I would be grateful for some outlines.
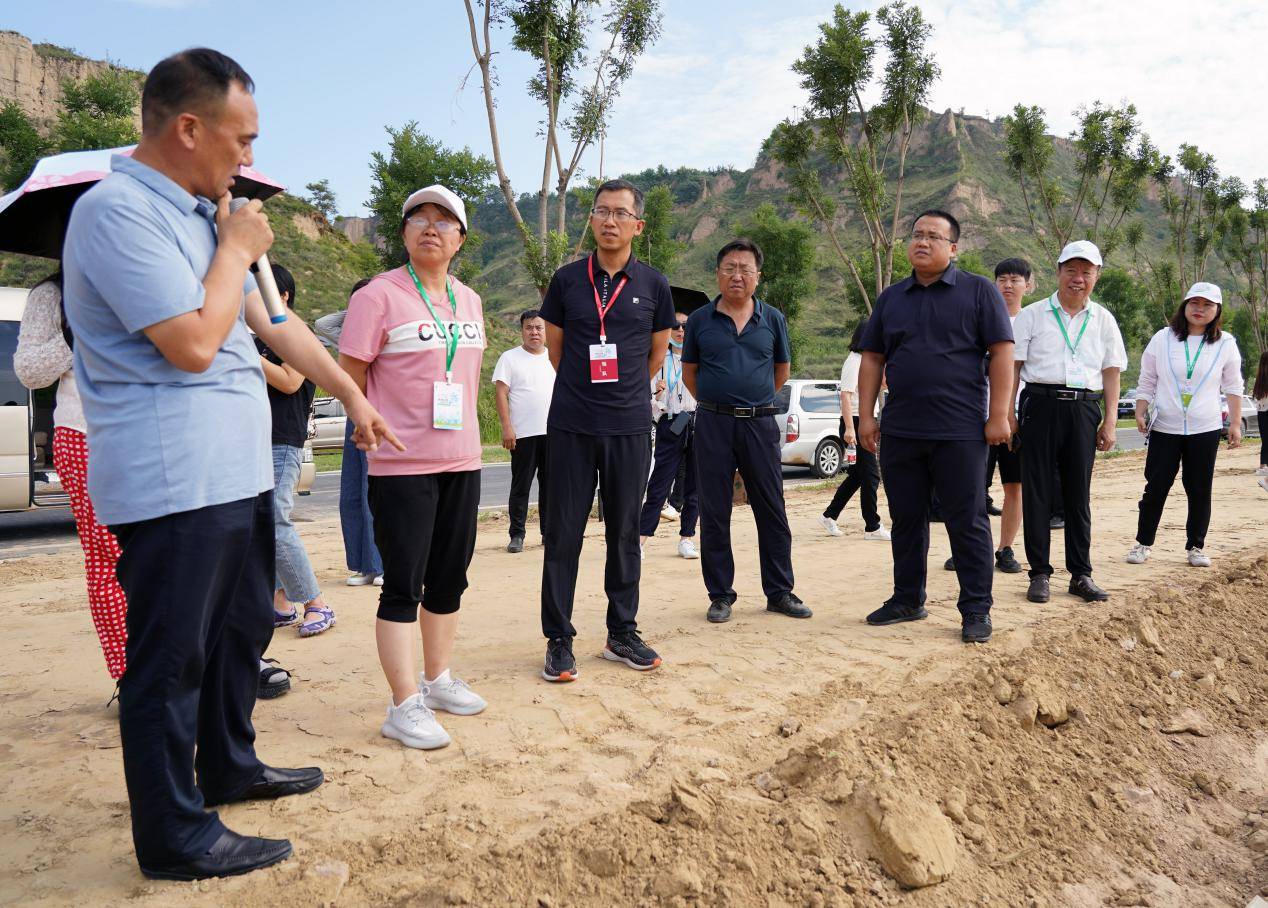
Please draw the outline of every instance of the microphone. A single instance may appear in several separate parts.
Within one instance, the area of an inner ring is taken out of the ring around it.
[[[270,321],[275,324],[287,321],[287,308],[281,299],[267,254],[260,255],[254,266],[256,273],[257,285],[270,317]],[[231,199],[230,206],[230,212],[236,212],[251,201],[243,196]]]

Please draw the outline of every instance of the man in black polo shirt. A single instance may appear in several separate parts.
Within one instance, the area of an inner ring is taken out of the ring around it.
[[[895,581],[893,596],[867,617],[868,624],[883,625],[923,619],[929,536],[930,489],[938,494],[960,586],[958,606],[962,616],[962,640],[983,643],[991,637],[993,543],[980,478],[984,475],[988,444],[1002,444],[1009,438],[1008,409],[1013,357],[1013,337],[1006,304],[995,285],[981,276],[959,271],[952,263],[961,230],[954,216],[933,209],[916,218],[907,249],[914,274],[886,289],[878,298],[862,342],[863,356],[859,377],[860,441],[868,450],[880,453],[880,466],[893,523],[891,531]],[[884,414],[884,441],[873,411],[883,371],[890,391]],[[990,409],[987,413],[987,357],[989,352]]]
[[[688,319],[682,354],[684,384],[698,401],[695,443],[700,508],[702,573],[711,602],[706,617],[713,624],[728,621],[737,595],[733,587],[735,565],[729,536],[736,468],[743,479],[757,527],[761,577],[768,610],[799,618],[811,617],[811,610],[792,592],[791,535],[784,507],[780,450],[781,434],[775,418],[774,396],[790,375],[790,349],[786,323],[782,313],[754,298],[763,258],[760,248],[750,240],[739,239],[725,245],[717,255],[717,274],[721,296],[694,312]]]
[[[580,553],[598,476],[606,530],[607,642],[602,656],[642,671],[658,667],[661,658],[640,639],[636,625],[641,567],[638,518],[649,470],[651,413],[648,391],[650,378],[660,370],[675,319],[670,285],[663,275],[632,257],[632,240],[644,227],[642,192],[625,180],[611,180],[599,186],[590,219],[598,251],[584,259],[564,266],[554,274],[539,312],[546,323],[547,348],[557,374],[547,425],[547,453],[552,474],[563,477],[547,500],[541,611],[543,631],[549,641],[542,675],[548,681],[573,681],[578,673],[571,647],[575,631],[571,619]]]

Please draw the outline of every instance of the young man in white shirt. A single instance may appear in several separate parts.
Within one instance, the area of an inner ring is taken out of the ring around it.
[[[1050,520],[1054,466],[1060,480],[1065,512],[1066,565],[1071,575],[1069,592],[1089,602],[1107,600],[1109,595],[1092,581],[1090,493],[1091,474],[1096,450],[1109,451],[1114,447],[1121,371],[1128,363],[1120,331],[1113,314],[1090,298],[1103,266],[1100,250],[1091,241],[1081,240],[1066,244],[1058,258],[1058,292],[1024,308],[1014,321],[1016,410],[1009,413],[1011,428],[1021,438],[1024,541],[1031,581],[1026,598],[1033,602],[1047,602],[1050,597]]]
[[[545,343],[545,322],[536,309],[529,309],[520,314],[522,344],[502,353],[492,374],[504,448],[511,452],[512,475],[508,506],[510,521],[508,552],[518,553],[523,551],[529,495],[534,474],[538,483],[539,525],[544,533],[544,522],[548,467],[545,451],[547,417],[552,397],[555,375]]]

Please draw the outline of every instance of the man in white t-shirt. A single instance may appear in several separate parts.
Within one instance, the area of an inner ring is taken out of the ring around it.
[[[503,447],[511,452],[512,476],[509,496],[510,538],[506,551],[517,554],[523,550],[529,494],[534,474],[537,478],[539,515],[543,515],[547,489],[546,429],[555,376],[545,344],[545,322],[536,309],[528,309],[520,315],[522,345],[503,352],[496,365],[491,379],[495,383],[496,405],[501,427]]]

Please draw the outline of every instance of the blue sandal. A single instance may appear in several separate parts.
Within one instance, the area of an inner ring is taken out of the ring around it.
[[[274,629],[279,628],[292,626],[300,622],[301,618],[296,608],[293,605],[289,613],[279,612],[274,609]]]
[[[304,637],[314,636],[323,633],[336,623],[336,617],[333,609],[309,605],[305,610],[304,615],[311,613],[321,615],[318,621],[300,623],[298,631],[299,636]]]

